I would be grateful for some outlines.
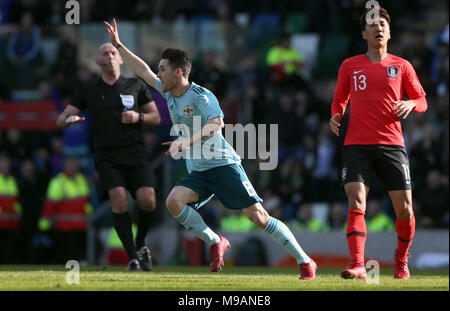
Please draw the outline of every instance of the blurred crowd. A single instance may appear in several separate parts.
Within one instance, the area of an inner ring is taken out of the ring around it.
[[[244,160],[243,164],[256,190],[264,200],[264,205],[270,214],[300,230],[321,231],[344,228],[346,221],[346,197],[340,186],[341,147],[344,139],[331,135],[328,123],[339,63],[333,67],[331,77],[312,70],[310,76],[303,73],[309,65],[301,54],[289,45],[293,34],[280,27],[273,44],[265,48],[263,57],[259,56],[257,44],[237,66],[228,66],[215,51],[203,51],[194,58],[191,80],[213,91],[219,99],[226,116],[225,123],[278,124],[279,140],[278,167],[271,171],[259,171],[259,160]],[[438,7],[447,13],[448,1],[415,1],[380,1],[389,11],[393,20],[391,45],[397,55],[405,58],[412,63],[427,94],[428,108],[426,113],[411,116],[402,124],[411,168],[415,214],[418,228],[448,228],[448,162],[449,83],[448,24],[436,30],[415,30],[414,25],[427,21],[427,13]],[[40,99],[55,102],[58,111],[62,110],[64,100],[69,100],[81,86],[96,78],[95,74],[79,63],[77,44],[68,37],[60,36],[54,63],[43,73],[39,66],[42,61],[42,28],[64,24],[64,1],[36,0],[0,0],[0,29],[9,29],[8,35],[0,36],[0,108],[4,101],[21,101],[14,95],[16,90],[36,90]],[[87,128],[77,128],[76,145],[71,131],[28,131],[17,128],[2,130],[0,137],[0,182],[12,175],[17,183],[17,193],[13,194],[0,189],[0,201],[14,194],[17,198],[16,210],[10,212],[21,216],[16,226],[0,228],[0,245],[7,247],[2,241],[11,240],[3,231],[12,231],[22,253],[17,255],[16,260],[35,260],[25,252],[46,243],[38,234],[42,228],[38,226],[49,192],[49,181],[64,170],[64,162],[67,157],[77,157],[78,169],[85,177],[91,191],[89,196],[95,211],[103,199],[92,162]],[[302,31],[323,35],[333,31],[349,35],[347,58],[364,51],[365,47],[357,25],[365,1],[351,0],[329,1],[259,1],[256,7],[252,2],[233,0],[199,0],[193,1],[143,0],[117,1],[82,0],[81,23],[100,22],[114,17],[129,21],[169,22],[182,18],[188,21],[200,14],[210,14],[217,20],[235,23],[244,19],[250,25],[259,13],[272,13],[284,21],[289,11],[304,12],[309,21]],[[381,184],[375,183],[370,193],[367,214],[369,231],[392,231],[394,215],[390,201]],[[236,231],[252,230],[252,226],[232,212],[206,206],[204,211],[220,229]],[[145,140],[153,159],[163,152],[159,142],[168,136],[168,127],[146,131]],[[430,45],[423,39],[431,35]],[[185,170],[178,163],[174,169]]]

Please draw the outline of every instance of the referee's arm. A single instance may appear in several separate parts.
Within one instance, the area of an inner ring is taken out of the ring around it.
[[[69,104],[65,109],[58,117],[56,123],[58,127],[62,128],[66,128],[68,125],[81,122],[85,120],[85,118],[77,115],[81,113],[79,109],[74,106]]]

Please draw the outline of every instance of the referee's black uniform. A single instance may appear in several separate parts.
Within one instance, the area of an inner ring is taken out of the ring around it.
[[[125,109],[124,102],[132,104],[131,110],[138,112],[138,107],[146,104],[153,100],[148,88],[140,79],[120,77],[113,85],[106,84],[101,78],[79,91],[71,104],[82,111],[88,108],[91,125],[91,134],[95,156],[95,167],[99,174],[103,190],[107,190],[117,186],[125,186],[134,197],[137,189],[143,186],[154,187],[154,178],[153,173],[149,166],[149,156],[144,147],[142,123],[126,124],[121,123],[122,113]],[[134,171],[142,172],[143,168],[146,173],[142,174]],[[121,174],[113,171],[118,170]]]
[[[136,199],[136,191],[142,187],[155,187],[155,178],[149,162],[149,155],[145,150],[143,137],[142,118],[136,123],[122,124],[122,112],[126,109],[138,112],[139,107],[152,102],[152,96],[147,86],[140,79],[120,77],[112,86],[106,83],[100,78],[80,90],[75,96],[71,104],[82,112],[85,108],[89,111],[91,127],[91,135],[95,157],[94,162],[104,191],[117,187],[123,187],[129,190],[132,196]],[[144,211],[140,207],[138,221],[138,231],[135,245],[131,231],[131,221],[128,212],[120,214],[113,213],[113,224],[124,246],[130,260],[136,259],[136,251],[145,246],[144,241],[149,226],[151,212]]]

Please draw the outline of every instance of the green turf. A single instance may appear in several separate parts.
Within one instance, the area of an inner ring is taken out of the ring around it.
[[[319,269],[315,281],[299,281],[297,268],[227,267],[219,273],[210,273],[208,267],[155,267],[152,272],[126,273],[124,267],[113,267],[89,266],[80,268],[80,285],[66,283],[66,274],[69,270],[62,266],[0,266],[0,290],[43,291],[71,290],[112,291],[187,291],[315,291],[355,291],[359,290],[376,291],[380,290],[385,291],[449,291],[449,270],[411,270],[412,280],[394,280],[392,274],[392,269],[381,269],[380,284],[369,284],[363,280],[345,280],[340,278],[338,269]]]

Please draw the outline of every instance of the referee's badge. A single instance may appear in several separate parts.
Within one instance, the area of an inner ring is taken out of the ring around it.
[[[388,76],[392,79],[394,79],[398,76],[399,70],[399,68],[395,66],[390,66],[387,68],[387,72]]]
[[[185,107],[185,109],[183,111],[186,116],[190,117],[194,111],[194,110],[188,103]]]
[[[122,103],[126,110],[127,110],[131,109],[134,105],[134,96],[132,95],[124,95],[120,94],[120,95],[122,102]]]

